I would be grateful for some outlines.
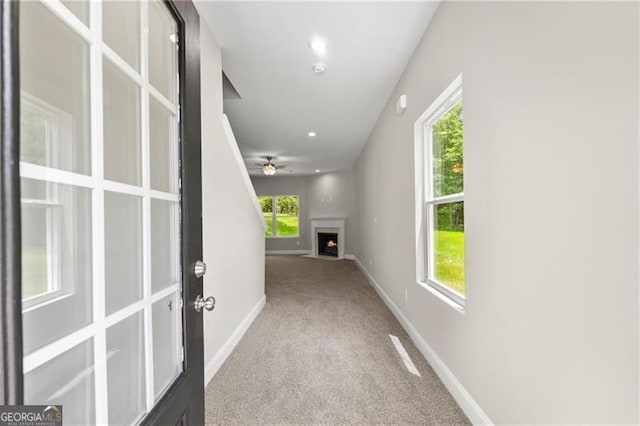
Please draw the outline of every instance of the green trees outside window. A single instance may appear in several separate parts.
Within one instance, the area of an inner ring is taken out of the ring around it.
[[[427,208],[431,219],[429,261],[430,266],[429,277],[463,297],[465,292],[464,245],[464,203],[463,199],[464,187],[463,134],[463,104],[460,98],[443,113],[432,120],[430,126],[431,148],[430,163],[431,173],[431,193],[427,200]]]
[[[285,195],[281,196],[259,196],[258,200],[267,225],[265,236],[270,237],[295,237],[299,235],[299,198],[295,195]]]

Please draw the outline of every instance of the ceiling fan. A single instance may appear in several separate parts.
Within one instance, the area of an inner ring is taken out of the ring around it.
[[[264,175],[268,176],[272,176],[278,171],[282,170],[290,172],[293,172],[293,170],[289,169],[288,170],[286,165],[275,165],[272,161],[275,157],[269,156],[262,157],[268,161],[265,163],[255,163],[255,165],[261,167],[258,169],[251,169],[256,170],[262,171]]]

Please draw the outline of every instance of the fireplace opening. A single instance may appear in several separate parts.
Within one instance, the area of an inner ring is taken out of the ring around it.
[[[328,233],[318,232],[318,255],[323,255],[327,256],[338,257],[338,233]]]

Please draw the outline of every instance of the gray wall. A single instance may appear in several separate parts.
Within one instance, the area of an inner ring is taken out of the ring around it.
[[[352,169],[309,176],[307,182],[308,218],[323,218],[342,217],[346,218],[345,227],[346,240],[345,241],[345,254],[351,254],[356,240],[357,228],[353,219],[356,211],[355,200],[355,182]]]
[[[224,350],[223,346],[243,321],[264,296],[264,254],[263,221],[256,210],[254,194],[245,184],[243,179],[244,165],[234,157],[234,148],[227,138],[222,125],[222,91],[221,50],[205,22],[201,20],[201,73],[203,77],[201,82],[202,102],[203,245],[204,259],[208,266],[208,272],[204,279],[204,296],[215,296],[217,302],[215,310],[204,314],[204,334],[206,373],[210,376],[211,366],[219,362]]]
[[[349,170],[307,176],[291,176],[251,177],[257,195],[298,195],[300,199],[300,238],[266,238],[266,251],[311,250],[310,232],[310,218],[330,218],[343,217],[347,219],[345,225],[346,235],[345,254],[350,252],[356,237],[356,227],[352,220],[355,209],[355,196],[353,172]]]
[[[494,423],[638,423],[638,406],[638,5],[634,3],[442,3],[379,119],[355,167],[358,235],[355,254]],[[459,73],[463,73],[465,116],[465,161],[467,304],[464,316],[416,283],[413,132],[414,122]],[[402,117],[394,113],[396,98],[406,92],[409,106]]]

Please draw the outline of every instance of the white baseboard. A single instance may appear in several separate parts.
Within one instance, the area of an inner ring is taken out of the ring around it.
[[[227,340],[206,365],[205,370],[205,386],[208,384],[229,356],[238,343],[244,335],[252,323],[265,306],[266,302],[266,295],[264,295],[245,317]]]
[[[350,254],[345,254],[344,258],[350,260],[356,260],[356,257],[354,255]]]
[[[391,299],[357,258],[354,255],[353,259],[358,267],[363,273],[373,287],[401,324],[419,350],[432,367],[461,408],[473,424],[484,424],[489,425],[493,424],[489,418],[460,382],[442,360],[438,356],[400,309]]]
[[[310,254],[310,250],[268,250],[264,253],[267,255],[301,255]]]

